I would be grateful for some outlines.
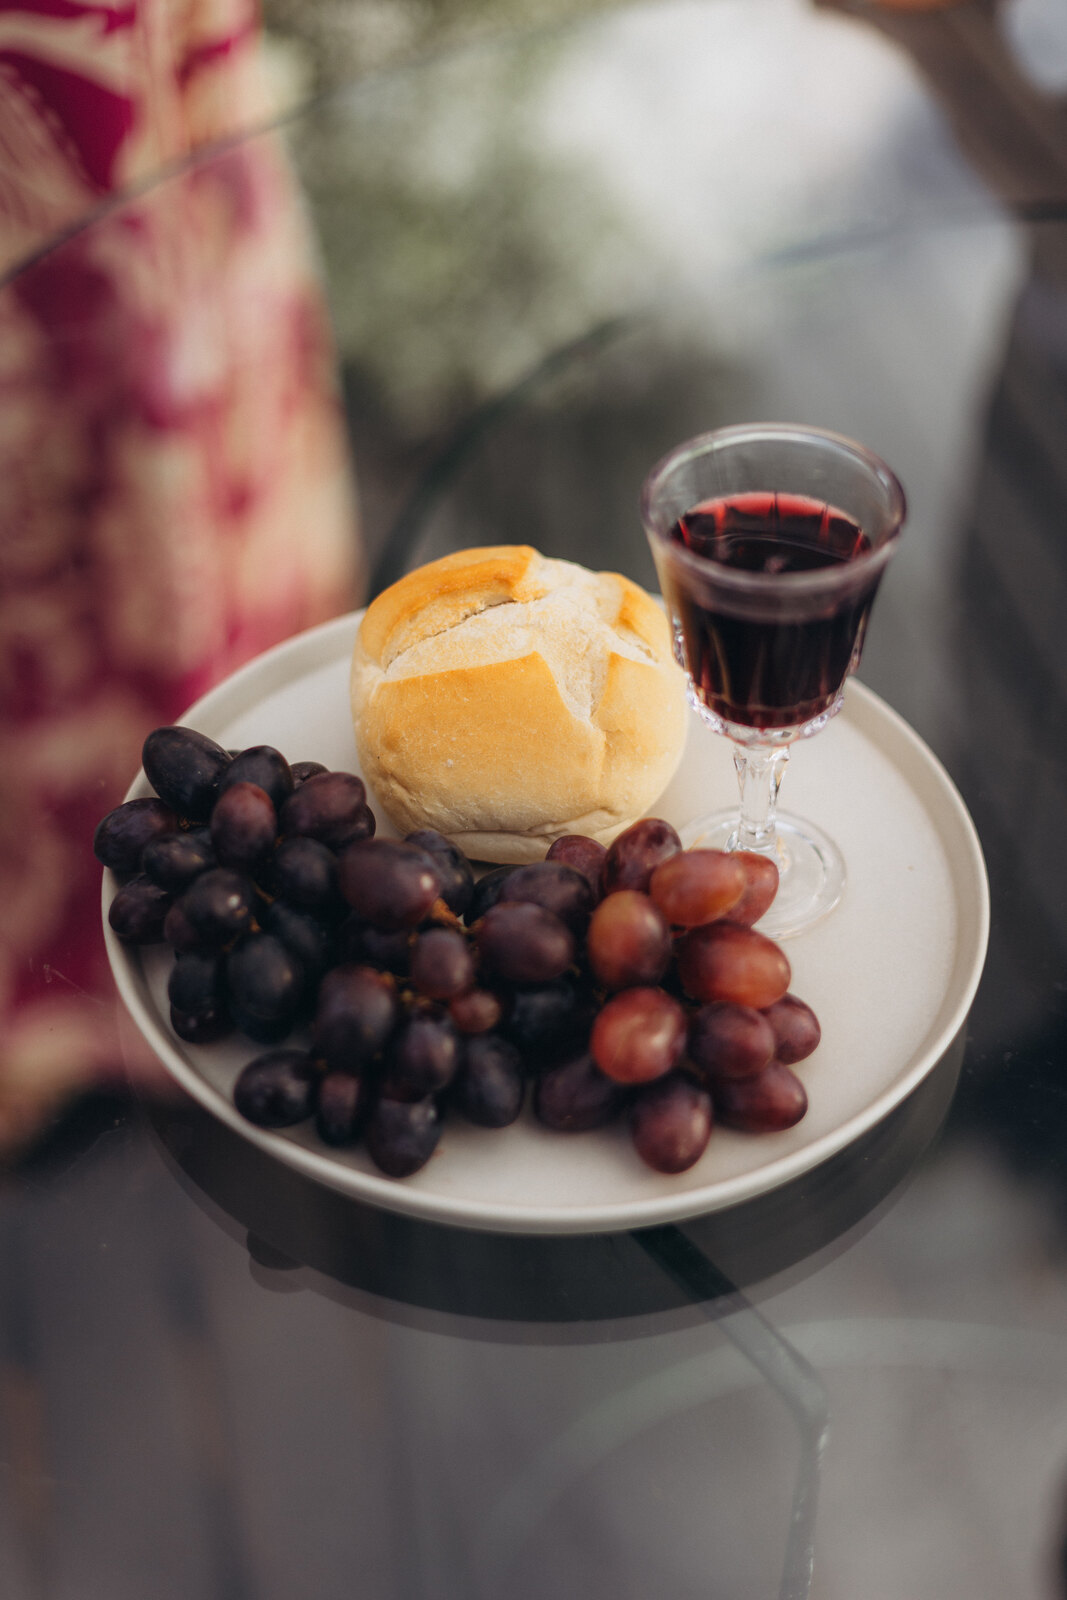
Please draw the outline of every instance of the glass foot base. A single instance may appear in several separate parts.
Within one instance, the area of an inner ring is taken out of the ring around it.
[[[806,821],[779,812],[776,820],[777,850],[772,852],[781,872],[778,891],[772,906],[756,925],[757,930],[778,941],[804,931],[826,916],[841,901],[847,872],[840,851],[826,835]],[[724,850],[737,847],[737,813],[721,813],[695,822],[680,831],[684,848],[695,847]]]

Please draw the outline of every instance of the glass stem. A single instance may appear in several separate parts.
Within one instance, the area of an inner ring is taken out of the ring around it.
[[[789,753],[789,745],[735,745],[733,758],[740,791],[740,817],[735,835],[731,836],[729,847],[777,856],[776,817],[777,797]]]

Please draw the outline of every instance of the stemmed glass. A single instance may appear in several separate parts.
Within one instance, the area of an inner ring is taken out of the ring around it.
[[[858,664],[875,591],[897,544],[906,509],[902,488],[891,470],[865,447],[827,431],[777,424],[725,427],[680,444],[651,471],[644,485],[641,511],[673,629],[676,655],[688,675],[690,699],[704,720],[732,741],[740,791],[740,810],[699,820],[682,833],[685,845],[758,852],[775,858],[781,878],[775,902],[758,926],[778,939],[809,927],[838,903],[845,884],[845,865],[837,846],[815,825],[777,812],[777,794],[792,744],[821,730],[843,704],[845,680]]]

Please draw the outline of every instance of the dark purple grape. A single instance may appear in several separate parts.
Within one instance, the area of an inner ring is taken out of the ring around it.
[[[448,1010],[453,1022],[460,1033],[466,1035],[480,1034],[495,1029],[501,1022],[504,1009],[499,997],[490,990],[475,988],[453,998],[448,1004]]]
[[[439,894],[440,880],[433,856],[415,846],[397,840],[376,838],[352,845],[342,853],[339,863],[340,887],[345,899],[361,918],[385,932],[413,929],[424,920]]]
[[[142,875],[130,880],[118,890],[109,908],[109,924],[118,937],[125,942],[139,945],[163,941],[165,921],[172,902],[170,894]]]
[[[529,902],[499,902],[487,911],[474,930],[475,942],[484,968],[498,978],[515,983],[546,983],[562,975],[575,959],[575,941],[570,931],[560,919],[540,906]]]
[[[323,912],[334,912],[342,907],[339,887],[337,858],[329,848],[317,840],[302,836],[292,836],[281,840],[260,876],[260,880],[268,892],[295,907]]]
[[[284,756],[270,745],[260,745],[243,750],[235,756],[223,775],[220,785],[220,795],[235,783],[246,782],[256,785],[268,794],[277,812],[295,788],[292,772]]]
[[[424,850],[432,856],[438,869],[441,897],[456,916],[464,916],[472,900],[475,886],[474,872],[470,862],[460,849],[437,830],[423,829],[407,834],[406,841]]]
[[[196,1014],[186,1014],[170,1006],[170,1020],[173,1031],[184,1041],[196,1045],[204,1045],[216,1042],[233,1032],[234,1024],[226,1007],[221,1003],[210,1010]]]
[[[326,1073],[319,1082],[316,1109],[316,1129],[320,1138],[330,1146],[341,1146],[353,1142],[366,1115],[370,1098],[366,1081],[350,1073],[333,1071]]]
[[[230,869],[219,867],[201,874],[175,903],[166,928],[166,938],[177,949],[189,948],[193,945],[219,949],[250,929],[257,901],[254,884],[249,878]],[[192,934],[191,941],[186,935],[187,928]]]
[[[702,1079],[734,1078],[751,1076],[763,1070],[775,1055],[775,1036],[771,1024],[761,1012],[751,1007],[722,1003],[713,1003],[701,1007],[690,1019],[688,1048],[690,1059]]]
[[[309,983],[314,984],[339,958],[337,938],[333,928],[310,912],[302,911],[279,900],[274,902],[259,914],[259,922],[264,931],[273,935],[299,960]]]
[[[688,1170],[699,1160],[709,1142],[714,1120],[711,1095],[680,1074],[672,1074],[638,1091],[631,1110],[631,1133],[635,1149],[644,1162],[656,1171],[667,1174],[675,1174]]]
[[[532,1065],[560,1060],[586,1048],[595,1010],[595,1001],[567,974],[552,982],[514,991],[509,1001],[502,1032],[513,1042]]]
[[[534,1086],[534,1109],[539,1121],[553,1130],[567,1132],[588,1131],[611,1123],[626,1102],[627,1095],[620,1085],[607,1078],[599,1069],[587,1051],[540,1075]]]
[[[515,868],[502,887],[498,902],[525,902],[539,905],[560,918],[578,938],[585,932],[596,899],[588,880],[583,873],[561,862],[545,861]]]
[[[365,1141],[368,1152],[375,1163],[386,1175],[397,1178],[409,1176],[421,1168],[429,1160],[440,1138],[442,1119],[437,1103],[432,1097],[418,1102],[401,1102],[381,1097],[372,1112],[366,1128]]]
[[[467,1119],[479,1126],[497,1128],[509,1125],[518,1118],[523,1104],[525,1083],[522,1060],[519,1051],[512,1043],[494,1034],[477,1034],[466,1041],[462,1062],[453,1086],[451,1101]]]
[[[272,1043],[281,1040],[291,1030],[299,1014],[305,986],[303,969],[291,952],[274,936],[260,932],[243,937],[226,958],[225,979],[230,1011],[239,1029],[255,1042]]]
[[[199,1016],[218,1009],[224,998],[224,958],[214,953],[199,951],[193,951],[179,955],[171,971],[168,983],[168,999],[176,1010],[188,1016]]]
[[[460,1058],[459,1036],[447,1015],[414,1015],[402,1025],[391,1041],[381,1091],[391,1100],[416,1101],[441,1092],[448,1087],[456,1073]]]
[[[373,832],[373,818],[367,810],[365,785],[357,775],[341,772],[329,771],[308,777],[284,803],[279,814],[280,832],[285,836],[296,835],[314,838],[338,851],[355,839],[369,837]]]
[[[290,771],[293,781],[294,787],[298,787],[311,777],[327,772],[328,768],[324,764],[314,761],[304,761],[291,764]]]
[[[215,804],[210,821],[211,842],[220,865],[240,871],[254,872],[271,855],[277,834],[277,816],[274,805],[266,791],[252,783],[238,782],[223,790]]]
[[[548,851],[545,859],[550,862],[558,861],[583,873],[594,892],[594,899],[599,899],[604,862],[607,854],[606,847],[594,839],[581,835],[572,834],[563,836],[553,842]]]
[[[647,818],[635,823],[618,835],[606,852],[601,887],[605,894],[622,889],[633,889],[647,892],[652,873],[659,864],[681,850],[681,841],[675,829],[663,819]]]
[[[356,913],[352,913],[342,924],[339,935],[339,958],[344,962],[369,965],[399,976],[405,976],[409,968],[412,934],[406,929],[390,932],[384,932],[365,923]]]
[[[143,870],[152,881],[175,894],[181,894],[202,873],[218,865],[207,828],[198,828],[194,830],[166,833],[146,846],[142,860]]]
[[[807,1110],[807,1097],[803,1085],[788,1066],[773,1060],[762,1072],[751,1077],[717,1080],[713,1089],[715,1111],[720,1123],[742,1131],[756,1133],[783,1131],[799,1122]]]
[[[234,1087],[234,1102],[238,1111],[249,1121],[260,1127],[277,1128],[294,1125],[311,1117],[314,1108],[317,1073],[310,1054],[294,1049],[282,1049],[262,1055],[247,1065],[240,1074]]]
[[[497,903],[505,882],[512,872],[517,870],[515,866],[503,865],[489,870],[476,881],[473,893],[464,918],[469,927],[481,919],[490,908]]]
[[[145,772],[156,793],[182,817],[195,821],[206,821],[210,816],[222,777],[231,760],[229,754],[211,739],[195,730],[180,726],[169,726],[156,729],[148,735],[143,747],[142,760]]]
[[[817,1047],[821,1039],[821,1028],[815,1013],[808,1004],[788,993],[763,1011],[763,1015],[770,1026],[774,1037],[774,1057],[784,1065],[791,1065],[807,1058]]]
[[[121,875],[137,873],[142,869],[144,851],[152,842],[173,834],[178,827],[178,819],[173,809],[155,797],[128,801],[109,812],[98,824],[94,832],[93,847],[96,857],[104,866]]]
[[[411,946],[409,970],[411,985],[421,995],[432,1000],[449,1000],[469,990],[475,982],[475,967],[472,952],[467,940],[457,929],[446,927],[431,927],[417,934]]]
[[[387,1043],[399,1019],[400,1007],[395,986],[388,976],[370,967],[345,964],[326,973],[320,987],[313,1027],[316,1048],[323,1057],[328,1070],[360,1072]]]

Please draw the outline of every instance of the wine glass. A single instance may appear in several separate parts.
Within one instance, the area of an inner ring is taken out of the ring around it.
[[[777,812],[777,794],[792,744],[821,730],[843,704],[845,680],[858,664],[875,590],[896,548],[905,513],[904,491],[890,469],[865,447],[830,432],[780,423],[720,428],[679,445],[650,472],[642,492],[642,514],[672,625],[676,655],[687,674],[691,701],[706,723],[732,740],[740,790],[740,810],[695,821],[682,835],[685,845],[757,852],[775,858],[780,874],[778,895],[759,926],[778,939],[808,928],[837,904],[845,886],[845,866],[838,847],[815,825]]]

